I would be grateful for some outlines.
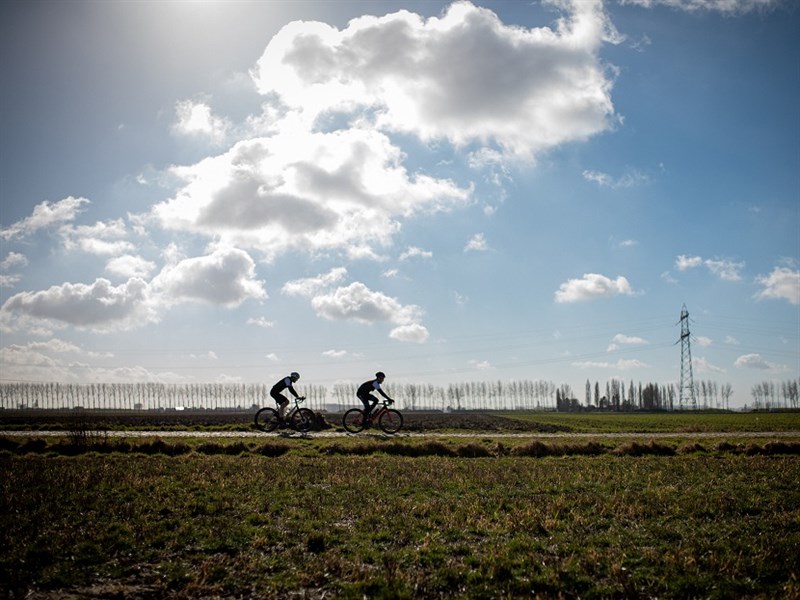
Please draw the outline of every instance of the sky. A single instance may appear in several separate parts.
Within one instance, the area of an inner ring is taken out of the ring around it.
[[[732,407],[749,404],[754,384],[800,377],[800,11],[794,2],[778,0],[320,1],[11,1],[0,6],[0,145],[0,380],[4,382],[272,382],[294,370],[302,374],[298,387],[364,381],[381,369],[390,383],[545,380],[570,387],[582,402],[586,381],[681,384],[681,307],[689,310],[694,379],[733,385]]]

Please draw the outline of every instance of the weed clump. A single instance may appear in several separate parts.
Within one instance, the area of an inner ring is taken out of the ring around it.
[[[162,454],[170,456],[176,456],[189,453],[192,449],[186,444],[182,443],[172,444],[168,444],[159,438],[149,442],[145,442],[135,445],[132,449],[133,452],[151,455]]]
[[[680,454],[685,454],[706,453],[707,451],[704,446],[696,442],[694,443],[687,444],[679,448],[677,452]]]
[[[530,443],[520,446],[512,450],[512,454],[518,456],[539,457],[550,456],[554,454],[553,447],[538,440],[536,440]]]
[[[774,442],[768,442],[764,447],[764,453],[769,455],[773,454],[777,454],[800,455],[800,442],[785,442],[778,441]]]
[[[472,458],[485,457],[489,457],[493,455],[485,446],[478,444],[470,443],[456,449],[456,455],[460,457]]]
[[[528,444],[516,448],[511,451],[511,455],[535,457],[558,456],[595,456],[603,454],[607,452],[607,448],[601,444],[596,442],[591,442],[583,444],[574,444],[552,445],[536,440]]]
[[[723,441],[716,444],[715,449],[717,452],[726,453],[738,454],[742,453],[742,449],[740,445],[731,443],[727,441]]]
[[[623,444],[612,451],[615,455],[622,456],[642,456],[646,455],[665,456],[673,456],[676,452],[674,447],[669,445],[657,443],[653,441],[649,443],[642,443],[633,441]]]

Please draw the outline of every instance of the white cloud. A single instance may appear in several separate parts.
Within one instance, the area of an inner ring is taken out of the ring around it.
[[[561,284],[559,290],[555,292],[555,302],[560,303],[569,303],[616,295],[633,295],[628,279],[620,275],[614,280],[599,274],[589,273],[584,275],[582,279],[571,279]]]
[[[756,282],[765,287],[755,296],[759,299],[784,299],[795,305],[800,304],[800,270],[795,270],[785,267],[775,267],[769,275],[757,277]]]
[[[695,370],[699,373],[704,373],[708,372],[713,373],[718,373],[722,374],[726,373],[726,370],[720,367],[718,367],[712,364],[704,357],[695,357],[692,362]]]
[[[422,258],[424,259],[433,257],[433,253],[414,246],[410,246],[399,256],[399,260],[403,261],[407,260],[411,258]]]
[[[426,19],[405,10],[380,17],[366,16],[352,20],[344,31],[319,22],[292,22],[273,37],[252,73],[258,89],[263,95],[276,94],[285,105],[299,110],[309,123],[325,112],[372,109],[376,124],[386,130],[412,133],[423,140],[446,139],[459,146],[470,143],[495,144],[504,154],[530,158],[542,151],[570,141],[582,140],[608,129],[615,119],[610,93],[613,81],[597,53],[604,41],[622,41],[608,19],[599,0],[558,3],[560,7],[572,12],[552,28],[527,29],[503,24],[493,11],[465,2],[451,3],[442,16]]]
[[[713,342],[712,339],[704,336],[698,336],[694,339],[698,345],[702,347],[706,347],[711,346]]]
[[[73,343],[56,338],[53,338],[45,342],[31,342],[27,344],[28,348],[38,351],[45,352],[63,354],[67,353],[91,357],[107,357],[112,355],[108,353],[99,353],[85,350]]]
[[[217,145],[224,142],[231,127],[230,121],[224,118],[216,116],[212,113],[210,106],[204,102],[187,100],[177,102],[175,108],[177,120],[173,126],[173,130],[177,135],[205,137]]]
[[[571,364],[578,368],[594,368],[611,369],[626,370],[649,367],[649,365],[637,359],[619,359],[616,363],[589,361],[575,362]]]
[[[493,370],[494,368],[492,364],[487,360],[480,361],[476,360],[471,360],[469,363],[479,370]]]
[[[702,264],[702,257],[698,256],[679,255],[676,259],[675,267],[680,271],[683,271],[692,268],[696,268]]]
[[[137,277],[144,278],[148,277],[156,267],[155,263],[147,260],[139,256],[128,255],[124,255],[110,259],[106,264],[106,271],[115,275],[127,278]]]
[[[35,206],[31,216],[17,222],[5,229],[0,230],[0,238],[8,240],[29,235],[39,230],[62,224],[73,220],[82,209],[84,205],[89,204],[89,199],[70,197],[52,204],[47,200]]]
[[[332,268],[328,273],[309,278],[305,278],[291,281],[285,283],[281,290],[281,293],[292,296],[298,296],[311,297],[339,282],[347,275],[347,269],[343,267]]]
[[[665,6],[672,9],[690,12],[718,12],[728,15],[739,15],[754,11],[771,9],[779,5],[782,0],[618,0],[624,5],[629,4],[649,8],[660,6]]]
[[[157,316],[152,310],[148,302],[149,291],[147,283],[139,278],[133,278],[118,286],[113,286],[107,279],[99,278],[93,284],[69,283],[53,286],[46,290],[35,292],[23,292],[10,297],[0,309],[0,321],[7,326],[14,321],[24,323],[30,320],[39,320],[51,323],[56,326],[70,325],[75,327],[103,331],[128,328],[157,320]]]
[[[20,277],[15,275],[0,275],[0,287],[14,287],[20,281]]]
[[[737,368],[751,368],[765,370],[771,369],[775,366],[762,358],[760,354],[756,353],[747,354],[739,356],[734,363]]]
[[[395,299],[378,292],[372,291],[361,282],[355,282],[346,287],[339,287],[332,292],[314,297],[311,303],[318,316],[332,320],[351,320],[362,323],[369,324],[381,321],[386,321],[396,323],[400,325],[407,325],[417,322],[420,312],[419,307],[412,305],[403,305]]]
[[[671,271],[665,271],[661,273],[660,278],[669,284],[675,284],[679,282],[674,278],[670,272]]]
[[[647,175],[637,170],[631,170],[616,179],[610,175],[606,173],[590,170],[584,170],[582,174],[585,180],[596,183],[601,187],[607,187],[613,189],[622,189],[635,187],[640,185],[647,184],[650,180]]]
[[[744,263],[742,262],[737,263],[729,260],[717,260],[707,259],[704,263],[710,271],[716,275],[721,279],[727,281],[740,281],[742,278],[739,271],[744,267]]]
[[[417,323],[411,323],[406,325],[402,325],[395,328],[390,332],[389,337],[401,341],[408,342],[423,343],[428,339],[429,335],[427,328]]]
[[[68,342],[55,339],[47,342],[30,343],[24,346],[13,345],[0,348],[0,363],[4,367],[3,376],[9,379],[28,381],[79,383],[119,383],[123,382],[136,383],[156,381],[167,383],[185,381],[185,377],[169,372],[154,373],[140,366],[119,368],[111,368],[92,366],[75,360],[71,357],[65,358],[63,354],[95,357],[100,356],[109,356],[86,351]]]
[[[389,245],[400,226],[399,220],[420,213],[449,209],[468,201],[472,190],[460,188],[450,181],[419,174],[410,175],[402,165],[403,154],[381,133],[359,129],[330,132],[310,132],[292,128],[288,125],[276,136],[239,142],[224,154],[206,159],[192,166],[176,167],[172,170],[185,184],[174,197],[155,206],[151,215],[165,228],[202,234],[240,248],[257,248],[269,261],[289,250],[315,252],[340,249],[352,257],[378,258],[373,247]]]
[[[250,318],[245,322],[249,325],[254,325],[263,328],[270,328],[274,327],[275,323],[263,317],[259,317],[255,318]]]
[[[23,292],[10,297],[0,309],[0,328],[9,331],[19,328],[32,327],[37,323],[57,327],[70,326],[102,332],[128,329],[159,321],[163,310],[186,301],[199,301],[230,307],[236,306],[248,299],[267,298],[262,282],[255,279],[255,265],[247,253],[239,249],[220,248],[208,256],[185,259],[169,264],[149,283],[139,277],[133,277],[117,287],[104,278],[97,278],[93,284],[66,283],[35,292]]]
[[[237,306],[248,299],[259,299],[266,298],[267,294],[263,287],[263,282],[255,279],[255,265],[251,257],[241,249],[221,247],[208,256],[185,259],[174,265],[167,266],[151,281],[152,288],[160,295],[163,302],[168,305],[186,301],[199,301],[231,307]]]
[[[705,265],[710,271],[721,279],[727,281],[739,281],[742,279],[740,273],[741,269],[745,266],[745,262],[736,262],[724,259],[704,259],[699,256],[695,256],[679,255],[676,259],[675,266],[680,271],[696,268]]]
[[[607,349],[607,352],[615,351],[622,345],[634,346],[639,345],[645,345],[649,342],[640,337],[634,336],[629,336],[622,334],[615,335]]]
[[[464,252],[473,251],[485,251],[489,249],[487,242],[483,233],[478,233],[473,235],[464,248]]]
[[[5,259],[0,263],[0,270],[6,271],[11,269],[20,267],[24,267],[28,265],[28,259],[22,254],[15,252],[9,252]]]

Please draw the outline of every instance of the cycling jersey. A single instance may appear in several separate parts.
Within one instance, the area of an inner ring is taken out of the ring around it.
[[[280,394],[283,390],[288,389],[296,398],[298,395],[293,387],[293,383],[291,377],[288,376],[275,383],[271,390],[270,394],[274,396],[276,394]]]
[[[377,391],[384,395],[379,382],[377,378],[363,383],[359,387],[357,392],[357,396],[370,395],[373,391]]]

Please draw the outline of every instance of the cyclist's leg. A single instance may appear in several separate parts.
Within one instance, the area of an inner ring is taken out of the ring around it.
[[[285,420],[284,419],[287,407],[288,407],[289,401],[286,397],[281,394],[277,392],[271,392],[270,395],[275,400],[278,405],[278,415],[281,421]]]
[[[364,406],[364,427],[369,427],[370,423],[371,415],[372,410],[378,402],[377,398],[371,394],[366,393],[358,396],[362,402]]]

